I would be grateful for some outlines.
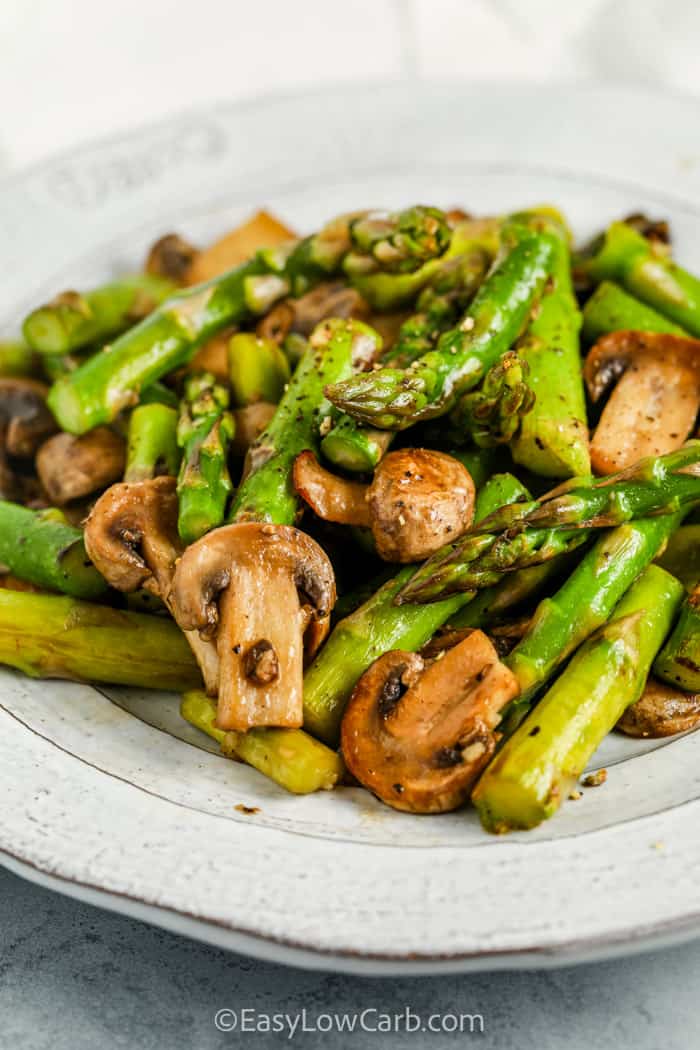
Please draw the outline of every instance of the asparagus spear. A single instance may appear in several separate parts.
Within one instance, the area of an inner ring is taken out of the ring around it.
[[[605,736],[610,732],[627,707],[641,696],[653,658],[669,630],[681,598],[682,586],[659,566],[650,566],[629,589],[602,630],[583,644],[559,678],[489,764],[472,795],[485,829],[495,832],[532,828],[553,815]]]
[[[475,444],[480,447],[504,444],[511,440],[535,405],[535,395],[530,385],[528,364],[515,352],[508,351],[489,369],[480,387],[462,397],[451,414],[451,422],[470,434]]]
[[[680,527],[672,536],[663,552],[657,559],[657,563],[681,581],[690,595],[700,583],[700,524],[688,524]]]
[[[603,535],[590,550],[555,595],[540,602],[526,634],[505,660],[518,679],[521,694],[508,711],[507,726],[516,726],[529,709],[535,695],[561,664],[580,644],[609,619],[616,604],[635,579],[650,563],[682,520],[683,511],[663,517],[649,518],[625,524]]]
[[[587,540],[589,529],[606,528],[651,515],[667,515],[700,501],[700,442],[690,442],[683,448],[663,456],[649,458],[621,472],[584,485],[577,478],[563,485],[542,499],[504,508],[431,557],[418,570],[398,597],[399,602],[428,602],[444,598],[455,592],[488,586],[494,582],[493,575],[538,564],[578,547]]]
[[[619,283],[630,293],[664,315],[694,336],[700,336],[700,279],[677,265],[670,259],[664,246],[650,240],[624,222],[614,222],[608,228],[599,247],[588,257],[577,259],[577,269],[585,276],[597,282],[607,280]]]
[[[304,725],[311,732],[332,745],[336,742],[343,709],[358,679],[376,658],[393,649],[415,651],[425,644],[438,628],[470,600],[473,594],[463,594],[444,601],[422,606],[396,606],[393,600],[415,569],[408,566],[385,584],[366,602],[338,624],[305,675],[304,684]],[[507,501],[522,498],[524,490],[520,482],[511,475],[497,475],[486,483],[477,496],[476,517],[484,516]]]
[[[0,341],[0,378],[11,377],[38,377],[40,373],[40,366],[38,357],[33,351],[21,342]]]
[[[659,332],[680,335],[687,335],[686,331],[663,315],[632,296],[617,285],[608,281],[602,281],[584,305],[582,333],[583,340],[590,345],[609,332],[621,330],[629,330]]]
[[[365,423],[385,429],[400,430],[417,422],[445,414],[452,408],[460,396],[479,383],[488,369],[512,344],[520,334],[551,270],[556,246],[555,239],[548,233],[519,232],[515,245],[484,282],[459,325],[441,336],[436,349],[419,358],[406,370],[385,368],[330,386],[326,394],[335,405]]]
[[[527,383],[534,396],[531,410],[524,414],[511,446],[514,461],[539,474],[555,478],[582,475],[590,472],[585,401],[579,346],[580,315],[572,286],[569,251],[566,232],[551,215],[531,213],[520,218],[529,225],[548,230],[556,240],[551,280],[545,289],[539,305],[518,348],[518,355],[528,367]]]
[[[201,676],[191,651],[181,631],[168,618],[114,609],[69,597],[0,590],[0,663],[16,668],[33,677],[49,677],[91,682],[105,682],[138,687],[180,691],[201,686]]]
[[[56,510],[34,511],[7,501],[0,501],[0,562],[17,576],[38,586],[80,598],[95,598],[105,593],[107,585],[88,558],[84,545],[82,531],[68,524],[61,511]]]
[[[655,661],[654,671],[657,676],[675,686],[692,693],[700,693],[700,587],[696,586],[684,602],[677,622],[671,636]]]
[[[323,455],[328,461],[338,468],[355,473],[371,473],[383,457],[389,447],[394,434],[390,432],[364,426],[346,414],[341,414],[337,421],[322,440],[320,448]]]
[[[88,292],[65,291],[46,304],[32,311],[23,322],[23,334],[30,347],[43,354],[63,355],[93,343],[104,341],[139,321],[162,303],[174,292],[176,284],[162,277],[150,274],[136,274],[105,285]]]
[[[331,408],[324,396],[324,384],[349,375],[358,363],[371,360],[380,349],[380,338],[372,328],[357,320],[332,319],[320,323],[312,334],[309,349],[297,367],[269,425],[250,450],[248,460],[249,470],[236,494],[229,517],[229,521],[268,521],[278,524],[293,524],[300,512],[301,502],[293,486],[292,473],[294,459],[303,449],[317,449],[319,428],[330,414]]]
[[[229,396],[227,389],[217,382],[213,374],[206,372],[187,376],[177,429],[177,444],[184,451],[177,482],[178,506],[178,533],[186,544],[192,543],[205,533],[223,523],[226,503],[233,488],[227,465],[228,448],[234,433],[233,418],[228,410]]]
[[[227,326],[264,314],[274,302],[288,294],[298,295],[327,276],[339,272],[346,257],[353,252],[356,267],[362,255],[357,239],[358,216],[340,216],[316,234],[289,246],[259,251],[251,260],[211,281],[177,292],[144,320],[67,376],[60,378],[49,393],[49,404],[61,428],[77,435],[101,424],[111,422],[121,410],[134,404],[142,388],[189,361],[197,348]],[[368,265],[394,272],[398,267],[422,260],[429,242],[438,252],[443,242],[434,233],[436,219],[431,213],[422,216],[428,233],[420,237],[421,209],[408,209],[416,228],[410,236],[406,235],[405,213],[381,216],[382,237],[369,238],[371,250],[364,249]],[[367,230],[362,228],[361,244],[368,242]]]
[[[254,333],[236,333],[229,342],[228,361],[233,403],[234,407],[243,407],[258,401],[278,403],[290,378],[290,369],[288,359],[278,345],[272,340],[258,338]]]
[[[177,473],[180,460],[180,455],[177,444],[177,412],[171,407],[158,403],[150,403],[136,407],[131,414],[129,421],[127,451],[127,459],[124,480],[128,482],[138,482],[147,480],[163,474],[173,475]]]
[[[219,730],[216,726],[216,702],[200,690],[184,693],[180,709],[183,718],[218,742],[224,754],[248,764],[293,794],[303,794],[332,789],[344,774],[344,768],[341,756],[300,729],[254,728],[245,733]]]

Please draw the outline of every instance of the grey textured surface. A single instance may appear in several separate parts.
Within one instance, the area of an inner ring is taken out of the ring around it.
[[[366,979],[289,969],[244,959],[50,893],[0,870],[0,1049],[5,1050],[114,1050],[169,1050],[178,1045],[198,1050],[251,1044],[260,1050],[286,1045],[320,1048],[380,1046],[439,1048],[470,1044],[502,1050],[586,1050],[595,1045],[621,1050],[692,1050],[700,1020],[700,1000],[696,992],[700,967],[700,942],[629,959],[549,971],[402,979]],[[263,1013],[295,1013],[306,1007],[308,1025],[322,1012],[402,1011],[408,1004],[415,1014],[448,1013],[482,1014],[484,1035],[432,1034],[346,1034],[298,1033],[291,1041],[284,1033],[228,1033],[217,1031],[213,1019],[220,1008],[255,1010],[255,1022]]]

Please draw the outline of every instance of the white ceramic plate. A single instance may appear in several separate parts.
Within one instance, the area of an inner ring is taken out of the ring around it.
[[[657,745],[611,737],[595,760],[609,768],[609,779],[534,833],[493,840],[483,833],[471,811],[426,819],[395,814],[355,788],[302,798],[289,797],[251,769],[224,760],[178,717],[176,697],[28,679],[0,670],[0,851],[11,868],[63,891],[234,949],[299,964],[368,972],[424,971],[534,965],[599,956],[700,931],[700,735]],[[542,87],[398,84],[369,86],[208,110],[74,152],[4,182],[0,187],[0,317],[11,333],[27,306],[65,286],[83,286],[137,265],[154,236],[174,228],[201,242],[241,220],[253,207],[267,205],[302,231],[349,207],[429,202],[491,212],[551,200],[566,210],[579,236],[637,208],[672,218],[679,258],[700,270],[700,108],[690,101],[621,91]],[[260,810],[249,817],[234,809],[239,802]]]

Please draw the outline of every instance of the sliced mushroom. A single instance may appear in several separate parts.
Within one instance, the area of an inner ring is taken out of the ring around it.
[[[111,586],[122,592],[131,593],[143,589],[160,598],[172,613],[169,598],[177,561],[182,556],[183,546],[177,531],[178,504],[175,477],[161,476],[148,481],[114,484],[98,499],[87,519],[84,536],[86,549],[94,565]],[[218,684],[218,659],[215,647],[194,632],[184,632],[200,666],[208,694],[216,695]]]
[[[45,490],[54,503],[61,505],[102,490],[123,476],[126,457],[125,440],[107,427],[99,427],[79,437],[66,433],[57,434],[44,443],[37,453],[36,464],[38,475]]]
[[[4,448],[9,455],[24,458],[31,457],[43,441],[57,430],[56,424],[46,404],[47,385],[30,378],[0,378],[0,446]]]
[[[344,282],[336,281],[322,283],[299,298],[284,300],[276,304],[259,322],[256,331],[259,336],[281,343],[291,330],[305,336],[310,335],[318,323],[329,318],[354,318],[367,321],[370,313],[370,307],[357,290]]]
[[[177,233],[170,233],[162,237],[153,244],[148,255],[145,268],[148,273],[167,278],[178,284],[186,284],[193,263],[198,254],[198,250]]]
[[[311,451],[302,452],[294,462],[294,487],[319,517],[336,523],[369,527],[373,534],[377,551],[381,558],[391,562],[408,563],[426,558],[468,528],[473,518],[475,488],[470,474],[460,462],[447,454],[431,450],[408,448],[388,453],[376,468],[372,484],[366,485],[341,478],[322,468]]]
[[[233,454],[242,458],[246,456],[250,448],[264,430],[276,412],[277,406],[271,402],[259,401],[233,411],[235,426],[234,437],[230,447]]]
[[[585,361],[584,374],[590,396],[595,403],[617,379],[615,387],[606,404],[591,442],[591,460],[594,471],[600,474],[614,473],[647,456],[658,456],[681,447],[693,429],[700,404],[700,341],[665,333],[618,331],[604,336],[593,346]]]
[[[629,736],[645,738],[657,738],[669,736],[684,732],[694,728],[700,723],[700,694],[690,694],[673,688],[650,677],[641,698],[627,709],[617,724],[617,729]]]
[[[188,273],[188,284],[192,285],[207,281],[242,263],[248,259],[260,248],[269,248],[291,241],[295,236],[292,230],[266,211],[259,211],[246,221],[197,254]]]
[[[502,708],[519,693],[515,675],[500,662],[494,647],[483,632],[476,631],[429,664],[418,654],[394,650],[376,660],[356,685],[344,715],[341,732],[341,749],[348,768],[358,781],[393,808],[418,813],[436,813],[455,809],[466,801],[475,782],[495,750]]]
[[[242,731],[265,725],[295,727],[302,725],[302,683],[304,654],[310,659],[327,634],[335,598],[335,584],[332,566],[324,551],[310,536],[290,526],[249,523],[219,527],[189,547],[178,562],[170,598],[175,618],[184,630],[199,630],[205,638],[216,638],[220,669],[217,725],[220,729]]]
[[[230,379],[228,357],[228,345],[234,330],[230,328],[215,335],[198,349],[187,367],[187,371],[197,373],[204,371],[213,373],[217,380],[228,386]]]

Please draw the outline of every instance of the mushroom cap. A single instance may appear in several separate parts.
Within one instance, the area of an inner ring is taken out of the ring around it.
[[[167,278],[179,284],[186,284],[192,265],[199,251],[180,235],[176,233],[169,233],[159,238],[152,246],[149,251],[146,262],[145,269],[150,274]]]
[[[348,768],[358,781],[393,808],[418,813],[436,813],[454,809],[466,801],[475,782],[495,750],[501,709],[518,693],[518,683],[511,671],[500,662],[493,646],[483,632],[477,630],[430,664],[416,653],[397,651],[386,653],[373,663],[357,683],[345,712],[341,730],[341,750]]]
[[[475,485],[467,469],[454,457],[438,451],[416,448],[407,448],[388,453],[379,464],[367,494],[371,528],[379,556],[389,562],[408,563],[425,559],[466,530],[472,522],[474,510]]]
[[[57,430],[57,426],[46,404],[48,388],[45,384],[32,379],[13,377],[1,377],[0,382],[0,441],[4,433],[4,444],[7,452],[11,455],[23,458],[32,456],[43,441]]]
[[[644,358],[658,360],[666,364],[673,364],[694,370],[700,375],[700,340],[666,333],[629,330],[619,330],[604,335],[596,342],[587,354],[584,365],[584,377],[592,402],[598,401],[608,388],[625,372],[628,367]]]
[[[688,731],[700,724],[700,694],[690,694],[674,688],[650,677],[640,700],[628,707],[618,722],[616,728],[630,736],[640,738],[660,738]]]
[[[98,427],[79,437],[62,432],[48,439],[39,449],[36,460],[37,472],[44,488],[53,502],[60,505],[91,494],[104,488],[123,476],[126,459],[126,448],[124,439],[107,427]]]
[[[143,587],[165,598],[170,587],[177,559],[183,550],[177,531],[178,506],[175,477],[161,476],[152,480],[112,485],[96,502],[87,520],[85,530],[85,545],[92,562],[110,585],[123,592],[130,592]]]
[[[289,575],[295,584],[301,606],[308,608],[307,631],[315,639],[320,628],[325,636],[336,596],[333,568],[325,552],[309,535],[294,527],[245,522],[219,527],[189,546],[178,563],[172,585],[171,598],[174,615],[183,630],[198,630],[206,635],[215,633],[219,621],[218,598],[231,585],[235,587],[236,565],[243,562],[259,570],[262,586],[266,577],[281,572]]]

